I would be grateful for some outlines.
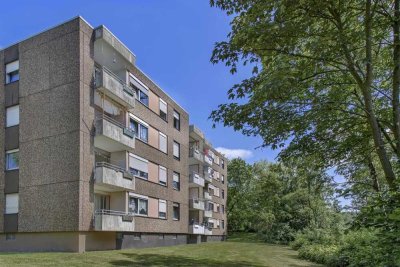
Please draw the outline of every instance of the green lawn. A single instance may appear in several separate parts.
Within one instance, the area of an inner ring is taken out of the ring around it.
[[[133,266],[208,266],[212,267],[263,266],[285,266],[290,267],[311,266],[315,267],[320,266],[297,258],[297,253],[289,248],[284,246],[270,245],[252,239],[235,236],[227,242],[204,243],[197,245],[183,245],[170,247],[111,251],[95,252],[89,252],[80,254],[74,253],[4,253],[0,254],[0,266],[55,266],[59,267],[66,266]]]

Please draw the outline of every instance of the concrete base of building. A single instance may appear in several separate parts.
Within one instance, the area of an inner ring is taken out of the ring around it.
[[[206,236],[208,235],[203,235],[201,239],[201,242],[213,242],[224,241],[226,240],[226,236],[222,235],[214,235]]]
[[[184,244],[187,244],[187,234],[167,234],[159,233],[161,234],[147,233],[117,233],[117,249],[138,248],[169,246]]]
[[[203,242],[221,241],[225,240],[225,236],[212,236],[196,235],[178,234],[134,233],[98,232],[49,232],[45,233],[28,233],[0,234],[0,252],[55,252],[78,252],[108,250],[135,248],[157,247],[187,244],[197,244]]]
[[[47,232],[43,233],[24,233],[0,234],[0,252],[42,252],[46,251],[63,252],[81,252],[99,250],[111,250],[116,248],[116,232]]]

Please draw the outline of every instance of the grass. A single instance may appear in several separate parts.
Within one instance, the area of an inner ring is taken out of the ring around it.
[[[240,266],[253,267],[265,266],[276,267],[301,267],[305,266],[312,267],[322,266],[298,259],[296,252],[285,246],[271,245],[263,243],[257,239],[255,235],[234,235],[226,242],[203,243],[196,245],[184,245],[158,248],[134,249],[111,251],[88,252],[80,254],[76,253],[0,253],[0,266],[55,266],[59,267],[66,266],[94,266],[98,267],[107,266],[197,266],[220,267],[236,267]]]

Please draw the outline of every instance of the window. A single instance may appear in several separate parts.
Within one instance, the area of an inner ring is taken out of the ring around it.
[[[222,169],[225,169],[225,163],[224,159],[221,159],[221,165]]]
[[[148,141],[148,124],[146,124],[143,122],[139,122],[139,119],[135,120],[135,119],[130,118],[130,123],[129,128],[135,132],[135,137],[147,143]]]
[[[221,220],[221,228],[224,229],[225,229],[225,221],[223,220]]]
[[[221,205],[221,211],[223,215],[225,212],[225,206],[223,205]]]
[[[160,97],[159,102],[160,116],[163,120],[167,121],[167,104],[164,100],[163,101]]]
[[[11,234],[10,233],[6,234],[6,240],[15,240],[16,239],[16,235],[15,234]]]
[[[173,175],[173,187],[174,189],[179,191],[180,189],[180,174],[176,172],[174,172]]]
[[[133,233],[133,239],[136,240],[141,240],[141,233]]]
[[[159,133],[159,148],[162,152],[167,153],[167,136],[164,134],[160,132]]]
[[[14,150],[6,151],[6,170],[12,170],[19,169],[19,149]]]
[[[147,106],[149,106],[149,90],[147,86],[142,83],[139,79],[130,74],[130,86],[135,89],[136,94],[136,98],[142,103]]]
[[[180,114],[176,111],[174,109],[173,118],[174,116],[173,124],[175,129],[180,130]]]
[[[176,220],[180,220],[180,204],[178,203],[173,203],[173,219]]]
[[[159,166],[159,183],[162,185],[166,186],[167,184],[167,169],[165,167],[161,166]]]
[[[149,200],[136,197],[130,197],[129,202],[129,212],[136,214],[143,215],[147,216],[148,214],[148,201]]]
[[[95,210],[109,210],[110,208],[110,197],[107,195],[95,194]]]
[[[15,105],[17,106],[13,106],[6,109],[6,127],[9,127],[14,126],[19,124],[19,105]]]
[[[224,175],[221,174],[221,181],[224,185],[225,180]]]
[[[142,158],[135,155],[131,155],[129,159],[129,169],[132,174],[137,177],[142,178],[147,180],[148,178],[148,162],[147,160]]]
[[[174,141],[173,146],[173,155],[175,159],[180,160],[180,144],[178,142]]]
[[[225,197],[225,193],[224,189],[221,189],[221,194],[223,200]]]
[[[165,200],[161,200],[160,198],[159,203],[159,218],[166,219],[167,209],[167,202]]]
[[[12,62],[8,64],[7,63],[5,67],[6,71],[6,84],[14,82],[19,80],[19,60]]]
[[[19,194],[17,193],[13,193],[15,194],[7,194],[5,195],[6,199],[5,198],[6,203],[5,208],[5,214],[17,214],[19,210]]]

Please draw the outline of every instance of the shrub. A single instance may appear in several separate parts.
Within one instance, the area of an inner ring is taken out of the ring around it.
[[[332,245],[312,244],[307,244],[309,245],[302,246],[299,250],[299,255],[301,258],[309,260],[318,263],[324,264],[330,266],[332,266],[337,262],[338,254],[339,247],[336,245]]]

